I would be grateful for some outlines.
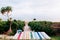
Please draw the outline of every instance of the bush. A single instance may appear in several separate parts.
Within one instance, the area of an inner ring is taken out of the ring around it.
[[[47,33],[49,35],[54,35],[54,32],[52,28],[51,29],[52,22],[46,21],[32,21],[31,23],[30,21],[28,25],[31,27],[31,30],[39,32],[37,31],[43,31]]]
[[[0,21],[0,34],[4,33],[5,32],[7,28],[5,27],[6,25],[6,21]]]
[[[24,21],[17,20],[19,21],[17,21],[18,27],[17,29],[19,29],[23,31],[23,28],[25,25]]]
[[[15,34],[18,29],[21,29],[23,32],[23,28],[25,24],[24,21],[19,21],[21,20],[16,21],[18,20],[13,20],[12,23],[11,27],[12,31],[13,32],[9,34]],[[1,34],[8,31],[10,27],[10,21],[0,21],[0,34]]]
[[[31,27],[31,30],[36,31],[42,31],[42,25],[41,27],[40,22],[38,22],[32,21],[31,23],[30,21],[28,25]]]
[[[9,21],[5,21],[7,22],[3,21],[5,22],[4,28],[4,32],[7,32],[9,30],[10,26]]]
[[[24,21],[19,21],[21,20],[18,21],[14,20],[13,22],[12,20],[12,24],[11,29],[12,27],[12,31],[14,34],[18,31],[17,30],[21,29],[19,30],[23,30],[24,24],[25,26]]]

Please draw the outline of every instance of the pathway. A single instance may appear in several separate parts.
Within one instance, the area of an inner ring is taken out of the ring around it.
[[[30,27],[28,25],[28,21],[25,21],[25,25],[23,29],[25,30],[23,31],[31,31]]]

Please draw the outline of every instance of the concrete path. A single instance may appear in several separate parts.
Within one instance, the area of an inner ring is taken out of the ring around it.
[[[28,25],[28,21],[25,21],[25,25],[23,29],[25,31],[31,31],[30,27]]]

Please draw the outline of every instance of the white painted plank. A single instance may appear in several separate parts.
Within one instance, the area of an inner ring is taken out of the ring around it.
[[[41,33],[44,37],[46,39],[51,39],[45,32],[41,32]]]
[[[38,32],[42,39],[42,40],[46,40],[45,39],[41,33],[42,32]]]
[[[19,35],[19,33],[16,33],[13,37],[13,39],[17,39]]]
[[[40,39],[37,33],[38,32],[31,32],[33,33],[33,37],[35,40],[39,40]]]

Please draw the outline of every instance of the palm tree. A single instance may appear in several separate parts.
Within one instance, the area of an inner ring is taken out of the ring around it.
[[[1,12],[3,15],[7,13],[7,16],[9,20],[9,14],[12,10],[13,9],[9,6],[5,7],[3,7],[1,8]]]
[[[12,10],[13,9],[9,6],[5,7],[2,7],[1,9],[1,13],[4,14],[2,15],[7,14],[8,20],[10,21],[12,21],[8,19],[11,19],[9,17],[10,15],[9,14]],[[11,32],[11,22],[10,25],[10,29],[9,29]]]

